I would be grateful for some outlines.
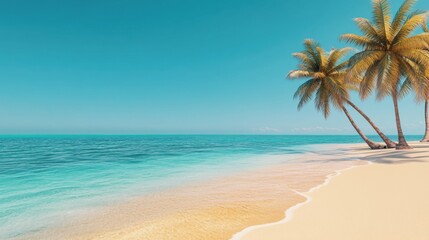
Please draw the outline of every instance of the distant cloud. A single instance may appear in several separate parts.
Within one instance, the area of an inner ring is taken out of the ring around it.
[[[255,129],[254,128],[255,132],[262,133],[280,133],[281,131],[280,129],[269,127],[262,127],[260,128]]]

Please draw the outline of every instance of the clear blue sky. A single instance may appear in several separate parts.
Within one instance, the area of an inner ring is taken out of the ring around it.
[[[301,50],[304,38],[315,38],[327,49],[344,45],[338,41],[339,34],[357,31],[352,18],[370,16],[370,0],[307,0],[274,0],[200,1],[194,0],[172,1],[117,0],[67,1],[2,1],[0,12],[0,134],[67,133],[87,133],[154,134],[158,133],[267,134],[348,134],[355,133],[341,112],[334,112],[327,121],[310,104],[298,113],[292,95],[301,81],[285,81],[284,76],[297,65],[290,53]],[[388,133],[394,133],[394,117],[390,99],[380,103],[370,99],[362,103],[354,96],[355,101]],[[415,103],[410,97],[400,103],[406,134],[423,133],[423,106]],[[429,9],[429,1],[420,0],[416,8]],[[371,134],[370,128],[358,119],[364,130]],[[395,10],[401,1],[394,1]]]

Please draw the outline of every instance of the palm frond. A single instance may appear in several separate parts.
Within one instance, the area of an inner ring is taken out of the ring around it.
[[[359,53],[358,53],[351,57],[349,61],[350,67],[349,74],[348,78],[358,77],[361,75],[370,67],[376,62],[383,58],[386,52],[382,51],[363,51]]]
[[[347,47],[345,48],[332,50],[328,57],[327,62],[326,70],[329,71],[330,71],[336,66],[338,61],[341,59],[353,49],[349,47]]]
[[[316,110],[321,111],[324,117],[327,118],[329,117],[330,111],[329,91],[326,86],[326,83],[322,81],[315,95],[315,104]]]
[[[297,89],[294,95],[294,98],[298,98],[300,99],[297,108],[300,109],[309,101],[310,101],[313,95],[319,84],[319,81],[318,81],[314,79],[309,79],[311,80],[308,80]]]
[[[407,76],[406,81],[408,81],[411,85],[416,95],[416,100],[423,99],[427,99],[429,91],[429,81],[427,77],[427,73],[425,73],[427,69],[424,68],[420,65],[414,62],[411,59],[403,58],[398,60],[402,63],[401,66],[402,75]],[[400,94],[403,95],[404,93]]]
[[[390,23],[391,19],[390,12],[390,6],[387,0],[373,0],[373,20],[375,24],[376,22],[377,29],[380,30],[381,35],[384,41],[389,41],[391,40],[391,30]]]
[[[345,73],[346,68],[350,65],[349,62],[349,60],[345,61],[331,68],[330,67],[329,74],[335,74],[339,72],[340,72],[340,71]]]
[[[377,46],[378,46],[375,41],[373,41],[367,37],[360,36],[355,34],[342,34],[344,35],[340,36],[340,40],[344,40],[345,42],[354,44],[361,47],[368,49],[369,48],[374,48]]]
[[[429,49],[429,33],[423,33],[405,39],[395,44],[392,48],[393,51],[399,51],[409,49]]]
[[[315,40],[307,39],[304,42],[305,49],[304,52],[314,63],[316,67],[321,65],[321,60],[316,48],[320,45],[314,41]]]
[[[424,11],[417,11],[413,13],[407,18],[402,26],[398,31],[394,38],[393,43],[395,43],[401,41],[406,38],[415,30],[420,26],[425,26],[425,23],[428,16],[428,12]]]
[[[385,96],[389,94],[392,86],[391,85],[386,83],[386,82],[390,80],[389,78],[390,72],[392,69],[390,55],[386,54],[381,60],[378,66],[378,72],[376,84],[377,92],[377,96],[376,94],[377,99],[381,99]]]
[[[307,67],[306,68],[310,69],[315,65],[313,61],[303,52],[299,52],[291,54],[303,64]],[[314,68],[313,71],[315,70]]]
[[[377,42],[383,41],[384,37],[381,30],[377,29],[377,27],[372,24],[368,19],[364,18],[355,18],[354,20],[357,25],[362,32],[365,36],[366,37],[371,40]]]
[[[288,73],[287,78],[292,79],[307,78],[312,76],[313,75],[312,73],[308,71],[298,70],[293,70]]]
[[[360,83],[359,94],[362,100],[368,97],[372,92],[374,88],[375,82],[375,80],[378,74],[378,66],[381,60],[378,60],[371,65],[365,73]]]
[[[429,67],[429,55],[427,50],[415,49],[405,49],[407,50],[403,50],[397,51],[397,54],[404,58],[405,58],[411,61],[425,69]]]
[[[413,6],[416,2],[416,0],[405,0],[397,12],[392,22],[392,31],[393,35],[396,35],[402,25],[403,21],[405,20],[406,16],[412,8]]]
[[[413,86],[410,79],[408,78],[407,77],[401,85],[398,92],[398,98],[402,98],[406,96],[407,94],[413,90]]]

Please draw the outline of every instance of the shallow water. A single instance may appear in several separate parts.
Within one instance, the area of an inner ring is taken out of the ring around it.
[[[65,219],[70,218],[97,206],[114,202],[126,198],[143,195],[200,181],[233,174],[242,171],[274,163],[266,162],[262,156],[302,153],[313,149],[307,145],[330,143],[355,143],[360,141],[359,136],[233,136],[162,135],[158,136],[0,136],[0,223],[0,239],[11,238],[50,227]],[[417,140],[419,136],[412,136],[409,140]]]

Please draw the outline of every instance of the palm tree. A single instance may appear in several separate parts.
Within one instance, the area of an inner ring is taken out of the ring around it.
[[[394,142],[383,133],[368,116],[359,108],[353,103],[350,100],[346,99],[345,101],[346,103],[357,111],[373,128],[385,143],[387,148],[394,148],[396,147],[396,143]]]
[[[404,78],[416,89],[423,92],[427,87],[427,79],[424,75],[425,70],[429,65],[429,56],[425,50],[429,45],[429,33],[424,33],[411,35],[416,28],[423,25],[427,16],[427,12],[418,11],[408,14],[416,0],[406,0],[392,19],[388,0],[373,0],[373,17],[372,21],[364,18],[356,18],[355,21],[363,35],[351,34],[345,34],[340,38],[363,48],[364,49],[350,58],[350,70],[348,76],[349,79],[357,78],[361,79],[360,86],[360,95],[362,99],[366,98],[375,88],[377,95],[377,99],[381,99],[388,95],[392,97],[394,107],[398,138],[398,143],[395,149],[411,149],[405,139],[401,125],[398,103],[398,93]]]
[[[425,103],[425,132],[424,136],[420,142],[429,142],[429,124],[428,113],[429,115],[428,110],[428,101],[426,98]]]
[[[306,50],[294,54],[295,57],[300,60],[299,69],[291,71],[288,75],[289,79],[305,78],[309,79],[299,87],[295,93],[294,98],[299,98],[298,110],[314,97],[315,106],[318,111],[321,111],[326,119],[330,113],[331,105],[343,111],[350,122],[357,132],[368,145],[372,149],[384,148],[382,145],[372,142],[359,128],[343,104],[349,102],[349,96],[347,86],[344,80],[346,73],[344,70],[347,66],[347,62],[337,63],[350,50],[349,48],[339,49],[333,49],[330,53],[326,53],[318,44],[311,40],[306,40],[304,44]]]
[[[425,100],[425,134],[421,142],[429,142],[429,118],[428,103],[429,97],[427,96],[426,95]],[[429,30],[426,24],[423,25],[423,29],[425,32],[429,32]],[[426,76],[429,76],[429,72],[428,70]],[[429,52],[429,49],[428,50]]]

